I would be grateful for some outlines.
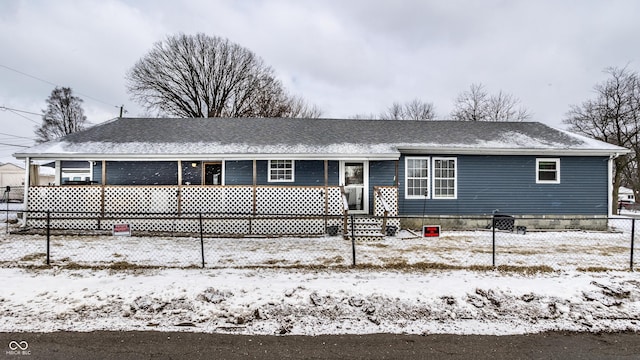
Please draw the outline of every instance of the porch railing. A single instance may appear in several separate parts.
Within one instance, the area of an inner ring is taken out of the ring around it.
[[[380,188],[374,188],[374,193],[376,197],[376,201],[379,201],[383,212],[382,221],[382,225],[381,230],[383,234],[386,233],[387,223],[387,217],[388,217],[391,210],[384,197],[381,192]]]
[[[264,223],[263,232],[285,233],[284,225],[296,229],[296,233],[304,233],[306,228],[311,233],[323,232],[328,228],[342,225],[344,235],[347,231],[349,207],[344,187],[338,186],[218,186],[195,185],[191,186],[128,186],[106,185],[73,185],[71,186],[44,186],[30,187],[23,225],[36,227],[43,224],[44,215],[48,212],[72,214],[83,213],[92,213],[103,219],[105,225],[121,214],[152,213],[168,215],[166,219],[135,219],[151,231],[157,230],[175,229],[175,214],[179,216],[190,214],[238,214],[241,218],[233,228],[248,228],[244,221],[252,218],[253,223]],[[385,217],[397,215],[397,200],[397,189],[393,187],[381,187],[375,191],[377,199],[374,213],[377,217],[381,210]],[[77,219],[68,219],[56,222],[62,226],[65,222],[70,227],[89,229],[95,228],[96,219],[83,219],[78,214]],[[298,217],[298,220],[278,221],[274,219],[264,219],[264,216],[274,216],[280,214],[285,214]],[[228,222],[222,230],[227,231],[232,224]]]
[[[343,234],[347,234],[348,230],[348,225],[347,227],[348,222],[349,210],[348,198],[344,188],[344,186],[340,186],[340,191],[342,203],[343,219]]]

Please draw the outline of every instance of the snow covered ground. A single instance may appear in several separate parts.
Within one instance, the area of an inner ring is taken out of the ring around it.
[[[349,268],[350,262],[350,243],[335,237],[312,239],[210,239],[206,252],[208,268],[139,268],[109,269],[108,264],[115,261],[127,264],[184,266],[200,264],[199,239],[163,238],[55,237],[51,243],[53,268],[42,268],[43,236],[5,234],[4,223],[0,228],[0,276],[3,280],[0,296],[0,332],[47,331],[138,330],[221,332],[245,334],[291,334],[394,333],[513,334],[557,330],[604,332],[640,329],[640,279],[636,273],[628,271],[629,230],[621,225],[616,233],[567,232],[555,233],[501,234],[497,262],[531,268],[547,263],[555,270],[542,272],[474,270],[473,265],[491,265],[490,232],[453,232],[435,242],[411,239],[406,232],[393,239],[359,245],[358,263],[387,266],[424,262],[462,266],[462,270],[413,269],[387,270],[375,267]],[[581,271],[576,268],[612,268],[608,271]],[[72,264],[88,265],[96,268],[76,268]],[[303,265],[323,265],[319,270]],[[251,267],[259,263],[273,267]]]
[[[0,298],[0,332],[35,331],[150,330],[167,331],[228,332],[242,334],[297,334],[301,335],[391,333],[431,334],[435,333],[503,335],[558,330],[598,332],[640,330],[640,283],[637,274],[627,272],[585,273],[571,271],[525,275],[492,271],[408,271],[256,269],[170,269],[114,271],[110,270],[34,270],[3,268],[0,272],[3,282]]]
[[[187,267],[201,267],[203,254],[206,268],[236,268],[261,266],[284,267],[318,266],[323,267],[353,265],[352,243],[339,236],[328,236],[308,238],[287,237],[271,238],[205,238],[202,245],[198,237],[142,236],[127,237],[104,235],[85,236],[57,235],[50,239],[50,264],[58,266],[107,267],[115,263],[146,266],[182,268]],[[543,266],[558,270],[576,270],[600,268],[612,270],[625,270],[630,268],[631,248],[631,237],[628,230],[622,228],[612,232],[569,231],[565,232],[529,232],[525,235],[503,232],[496,232],[495,261],[496,266],[536,267]],[[489,267],[494,263],[492,233],[488,230],[472,231],[445,231],[438,239],[417,237],[406,231],[400,231],[396,236],[374,241],[361,241],[355,243],[356,265],[395,268],[411,265],[418,267],[458,268]],[[4,234],[0,237],[0,266],[38,266],[44,264],[46,256],[46,237],[42,235],[26,235]],[[619,225],[631,225],[627,220]],[[640,251],[636,251],[636,258],[640,256]]]

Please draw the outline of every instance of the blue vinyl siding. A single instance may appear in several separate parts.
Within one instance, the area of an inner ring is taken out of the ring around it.
[[[107,161],[107,184],[112,185],[177,185],[177,162],[147,161]],[[295,186],[324,186],[324,160],[295,160],[295,182],[268,182],[268,173],[267,169],[268,161],[257,161],[257,185]],[[224,162],[225,170],[225,185],[253,185],[253,160],[233,160]],[[202,184],[202,161],[184,161],[182,165],[182,172],[183,184],[188,182],[194,185]],[[334,186],[339,184],[339,161],[328,161],[328,184]],[[96,161],[93,166],[93,180],[101,184],[102,170],[102,161]]]
[[[560,157],[560,184],[536,184],[536,156],[460,156],[450,155],[457,158],[457,183],[458,194],[457,199],[405,199],[404,168],[404,155],[401,160],[399,170],[399,199],[400,213],[413,215],[425,213],[431,215],[477,215],[490,214],[497,209],[501,212],[517,215],[569,214],[578,215],[606,215],[608,211],[608,157]]]
[[[309,160],[307,161],[295,161],[295,180],[294,184],[301,186],[324,186],[325,181],[324,178],[324,160]]]
[[[324,160],[294,160],[294,182],[268,182],[268,160],[260,160],[256,162],[257,185],[288,186],[324,186]],[[253,185],[253,161],[247,160],[245,161],[226,161],[225,185]],[[328,179],[329,185],[337,185],[339,182],[339,165],[338,161],[328,161]]]
[[[159,162],[107,161],[107,176],[106,183],[109,185],[173,185],[177,184],[177,162]],[[192,162],[182,162],[182,169],[183,185],[187,182],[194,184],[201,184],[201,162],[195,162],[196,167],[191,166]],[[93,176],[92,180],[98,184],[102,184],[102,161],[96,161],[93,165]]]
[[[106,161],[106,185],[176,185],[178,177],[177,162],[173,161]],[[93,167],[93,180],[101,184],[102,170],[102,162],[98,160]]]
[[[253,185],[253,161],[249,160],[242,160],[240,161],[225,161],[225,170],[224,174],[225,178],[225,185]]]
[[[335,186],[339,185],[340,173],[339,161],[328,161],[328,185],[331,186]]]
[[[395,186],[396,168],[396,161],[369,161],[369,211],[373,214],[374,200],[373,188],[377,186]]]
[[[191,162],[193,161],[182,161],[182,184],[190,183],[192,185],[197,185],[202,184],[202,162],[197,161]],[[192,166],[193,163],[196,166]]]

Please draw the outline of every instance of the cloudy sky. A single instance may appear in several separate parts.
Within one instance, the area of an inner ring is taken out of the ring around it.
[[[8,145],[33,145],[34,129],[41,121],[40,114],[55,85],[71,87],[84,101],[83,106],[90,122],[96,124],[118,116],[119,106],[124,105],[126,116],[144,116],[144,111],[128,97],[124,78],[126,73],[156,42],[176,33],[194,34],[199,32],[224,37],[253,51],[271,66],[289,91],[320,107],[324,117],[340,118],[382,112],[394,101],[404,102],[415,98],[434,103],[440,118],[448,118],[456,96],[474,83],[482,83],[490,93],[502,91],[515,95],[533,114],[532,120],[563,128],[562,119],[571,104],[578,104],[592,96],[592,87],[607,78],[602,69],[610,66],[625,67],[640,72],[640,1],[628,0],[445,1],[375,0],[227,0],[144,0],[136,1],[114,0],[1,0],[0,9],[0,162],[11,161],[10,155],[21,148]]]

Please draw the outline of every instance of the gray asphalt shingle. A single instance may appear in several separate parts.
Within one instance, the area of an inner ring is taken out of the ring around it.
[[[72,134],[55,141],[39,145],[16,154],[18,158],[35,154],[75,153],[94,154],[116,153],[121,154],[181,154],[199,152],[207,154],[242,153],[291,153],[300,154],[348,152],[357,153],[397,153],[399,148],[500,149],[522,150],[533,149],[596,150],[606,152],[625,151],[622,148],[559,130],[538,122],[475,122],[441,121],[373,120],[263,118],[188,118],[184,119],[168,118],[121,118],[92,127],[84,131]]]

